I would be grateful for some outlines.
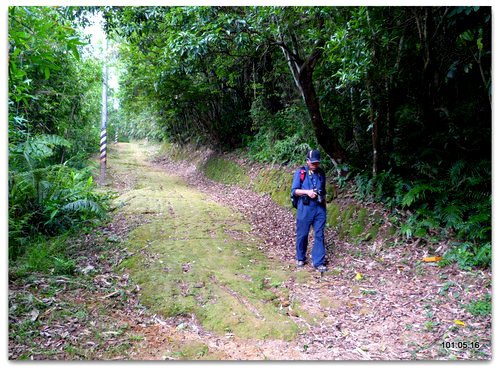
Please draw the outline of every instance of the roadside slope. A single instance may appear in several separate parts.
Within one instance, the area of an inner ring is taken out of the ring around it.
[[[491,270],[460,271],[455,265],[440,267],[434,263],[423,263],[421,258],[427,254],[418,244],[391,243],[382,238],[369,241],[364,239],[346,239],[343,231],[329,230],[326,234],[328,242],[329,273],[322,277],[309,267],[303,271],[311,274],[309,279],[284,282],[289,289],[292,300],[300,304],[312,316],[298,315],[309,329],[296,340],[298,350],[302,348],[309,359],[488,359],[491,355],[491,312],[476,310],[488,303],[491,292]],[[192,154],[202,161],[180,162],[167,156],[154,161],[168,171],[177,171],[193,186],[206,193],[208,197],[245,215],[255,232],[265,241],[263,250],[268,257],[282,261],[294,272],[294,217],[290,209],[279,206],[271,195],[278,190],[266,189],[264,193],[256,193],[238,181],[236,185],[223,184],[208,179],[200,172],[207,168],[203,161],[225,163],[211,156]],[[263,172],[249,170],[244,166],[236,171],[239,177]],[[458,346],[450,350],[442,342],[453,342]],[[283,194],[282,183],[278,178],[279,192]],[[361,280],[355,280],[358,272],[363,276]],[[380,226],[384,229],[383,220],[379,220]],[[468,348],[461,346],[468,341]],[[329,213],[339,211],[334,208]],[[235,165],[239,159],[233,159]]]

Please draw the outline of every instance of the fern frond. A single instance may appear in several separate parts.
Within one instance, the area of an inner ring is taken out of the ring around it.
[[[455,228],[463,223],[463,212],[464,214],[463,208],[459,206],[454,204],[451,204],[442,209],[441,214],[441,219],[446,223],[446,227],[455,227]]]
[[[105,213],[104,209],[97,203],[91,200],[85,199],[74,201],[67,204],[62,207],[62,211],[79,212],[79,213],[86,212],[91,213],[98,216],[103,217]]]
[[[408,223],[404,223],[406,224],[401,225],[399,233],[407,240],[412,238],[414,233],[413,230],[413,229]]]
[[[67,140],[57,135],[45,135],[38,135],[18,145],[17,149],[13,152],[18,153],[22,153],[27,163],[32,167],[33,160],[38,161],[42,160],[49,157],[53,155],[53,148],[57,146],[66,147],[66,148],[71,147],[71,143]]]
[[[45,180],[41,180],[41,181],[37,183],[37,198],[39,203],[43,203],[44,200],[48,198],[49,195],[53,188],[53,184],[50,182]]]
[[[456,162],[450,167],[449,174],[452,185],[456,188],[464,181],[462,175],[464,168],[465,170],[466,164],[464,160],[460,160]]]
[[[418,201],[425,200],[428,193],[435,193],[440,191],[439,187],[435,187],[428,184],[419,184],[415,186],[409,191],[405,194],[401,202],[403,207],[408,207]]]
[[[35,137],[35,141],[42,143],[49,146],[60,146],[68,148],[71,147],[71,143],[67,140],[60,136],[56,135],[54,135],[43,134]]]
[[[13,204],[18,203],[14,200],[19,200],[34,197],[35,191],[32,180],[32,174],[29,172],[23,172],[19,173],[15,172],[9,172],[9,198]]]
[[[23,153],[25,158],[28,163],[31,163],[33,159],[36,160],[40,160],[52,156],[53,152],[51,148],[46,144],[40,141],[33,140],[29,140],[24,143],[24,148]]]
[[[436,166],[434,166],[431,164],[423,162],[417,162],[412,166],[420,176],[424,176],[431,179],[435,179],[439,174],[439,172]]]

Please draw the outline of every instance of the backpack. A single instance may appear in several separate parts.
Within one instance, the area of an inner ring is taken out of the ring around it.
[[[297,196],[294,194],[291,195],[291,200],[293,208],[297,208],[298,204],[299,196]],[[302,187],[302,184],[305,178],[306,172],[306,171],[305,167],[301,167],[300,174],[300,187]]]

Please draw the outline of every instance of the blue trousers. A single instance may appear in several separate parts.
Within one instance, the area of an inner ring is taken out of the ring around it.
[[[309,205],[303,205],[300,200],[297,211],[296,230],[296,252],[297,260],[305,261],[306,257],[309,231],[311,226],[313,227],[315,238],[312,253],[312,262],[314,267],[316,267],[324,264],[326,253],[324,243],[324,230],[326,222],[326,209],[312,200]]]

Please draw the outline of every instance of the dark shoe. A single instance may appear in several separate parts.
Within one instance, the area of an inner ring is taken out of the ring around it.
[[[296,265],[298,268],[306,266],[305,265],[305,261],[298,260]]]
[[[320,265],[314,268],[319,272],[323,273],[327,271],[327,267],[323,265]]]

